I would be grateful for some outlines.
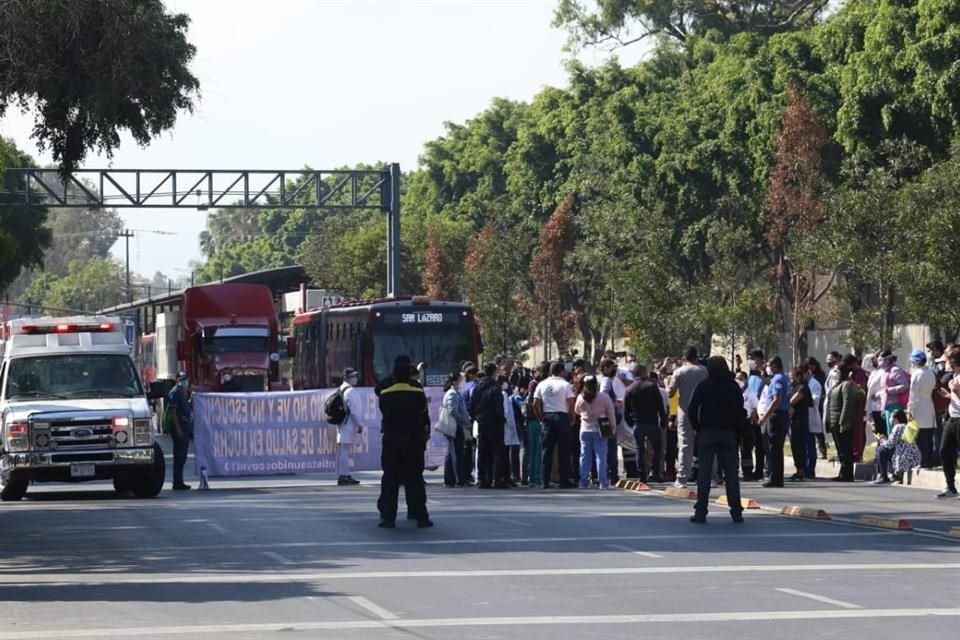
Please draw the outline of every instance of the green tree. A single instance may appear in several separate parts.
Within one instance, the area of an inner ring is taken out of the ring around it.
[[[526,349],[530,341],[530,328],[527,315],[521,311],[528,307],[525,282],[519,276],[524,265],[517,244],[517,236],[488,225],[475,236],[466,254],[463,287],[467,300],[473,307],[484,338],[485,349],[501,354],[517,355]]]
[[[44,301],[44,306],[57,308],[78,310],[88,312],[117,304],[122,301],[125,284],[125,268],[116,260],[94,257],[84,261],[76,260],[70,265],[69,273],[52,284]]]
[[[44,225],[47,218],[47,210],[41,207],[0,207],[0,288],[6,290],[18,276],[23,268],[32,268],[41,266],[45,249],[51,244],[51,232]],[[7,167],[33,166],[33,160],[26,154],[20,151],[10,140],[0,137],[0,176]],[[9,202],[12,197],[7,192],[25,189],[25,184],[18,184],[8,176],[4,176],[0,193],[0,202],[5,198]]]
[[[653,36],[665,36],[684,43],[696,34],[712,30],[727,34],[750,31],[768,35],[812,26],[829,3],[829,0],[785,0],[769,2],[741,2],[702,0],[594,0],[588,5],[581,0],[560,0],[555,15],[555,26],[566,27],[571,33],[571,44],[591,46],[604,45],[625,46]]]
[[[78,2],[71,0],[24,0],[0,3],[0,90],[0,117],[10,104],[37,112],[32,136],[41,148],[49,147],[55,161],[66,171],[75,167],[91,148],[110,154],[120,143],[120,130],[126,130],[141,145],[174,125],[178,112],[192,109],[199,83],[187,68],[196,50],[185,38],[189,20],[185,14],[168,14],[161,0],[101,0]]]

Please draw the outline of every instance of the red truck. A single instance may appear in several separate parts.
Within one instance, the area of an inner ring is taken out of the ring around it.
[[[197,391],[240,392],[283,390],[288,388],[280,382],[278,344],[278,319],[270,289],[266,285],[231,283],[200,285],[185,290],[180,311],[158,313],[156,340],[158,378],[174,379],[178,370],[185,370],[189,375],[193,389]]]

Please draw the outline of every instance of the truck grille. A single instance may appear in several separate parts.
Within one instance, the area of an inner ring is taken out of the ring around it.
[[[51,422],[50,429],[50,440],[56,444],[57,449],[70,449],[101,448],[110,445],[113,435],[113,429],[111,423],[105,423],[101,420],[81,420],[65,422]]]

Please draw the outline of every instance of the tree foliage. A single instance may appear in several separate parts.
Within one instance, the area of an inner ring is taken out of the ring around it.
[[[41,266],[45,249],[51,244],[51,232],[45,225],[47,218],[47,210],[41,207],[0,207],[0,288],[7,289],[15,280],[24,268],[30,269]],[[11,141],[0,137],[0,176],[7,167],[33,166],[33,160],[26,154],[20,151]],[[0,191],[0,199],[12,198],[7,192],[25,188],[24,184],[18,184],[8,176],[4,176]]]
[[[769,2],[739,2],[708,0],[594,0],[587,6],[580,0],[560,0],[555,16],[555,25],[568,28],[571,33],[571,43],[575,45],[595,46],[600,45],[625,46],[652,36],[664,36],[684,43],[695,35],[712,30],[728,35],[746,31],[768,35],[812,26],[830,0],[785,0]]]
[[[92,148],[110,154],[120,143],[120,130],[126,130],[141,145],[174,125],[178,112],[192,109],[199,83],[187,68],[196,51],[186,38],[189,19],[185,14],[168,14],[161,0],[21,0],[0,2],[0,117],[11,103],[36,113],[33,136],[41,148],[49,147],[53,157],[63,170],[73,169]]]

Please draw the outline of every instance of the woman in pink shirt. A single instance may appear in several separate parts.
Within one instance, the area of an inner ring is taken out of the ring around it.
[[[607,438],[602,435],[600,423],[604,421],[613,428],[617,425],[614,404],[608,395],[599,393],[599,384],[596,376],[588,375],[582,379],[583,388],[576,400],[574,408],[580,422],[580,441],[581,445],[580,466],[580,488],[587,488],[593,461],[596,460],[597,474],[601,489],[609,488],[606,459],[607,447]]]

